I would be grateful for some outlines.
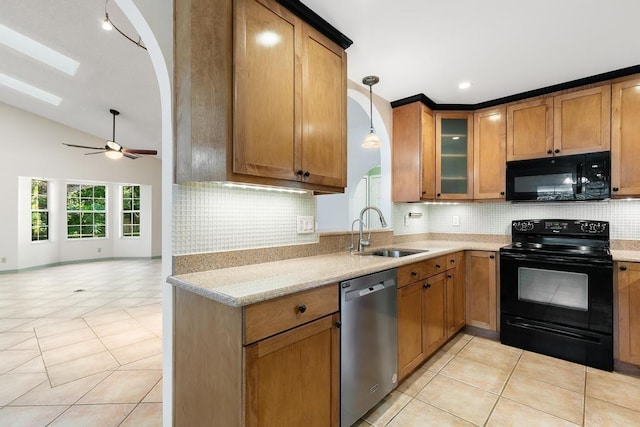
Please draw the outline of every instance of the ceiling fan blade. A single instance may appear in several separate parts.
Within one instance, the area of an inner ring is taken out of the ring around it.
[[[106,150],[102,149],[104,150],[100,151],[84,153],[84,155],[88,155],[103,154],[103,153],[108,150]]]
[[[128,158],[134,160],[140,157],[138,156],[124,151],[126,150],[122,150],[123,157],[124,156]]]
[[[103,151],[106,149],[103,147],[95,147],[78,145],[65,143],[63,142],[62,144],[67,146],[72,147],[88,149],[99,150]]]
[[[121,152],[126,153],[142,155],[157,155],[157,150],[137,149],[132,149],[122,148]]]

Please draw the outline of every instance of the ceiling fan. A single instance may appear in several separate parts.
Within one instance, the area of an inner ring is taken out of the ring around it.
[[[115,122],[116,116],[120,114],[118,110],[112,109],[109,110],[113,117],[113,131],[112,140],[107,140],[105,147],[95,147],[78,145],[65,143],[61,144],[71,147],[81,148],[95,150],[99,151],[86,153],[84,155],[90,155],[103,153],[108,157],[112,159],[118,159],[124,156],[130,159],[136,159],[140,157],[140,155],[157,155],[157,150],[139,149],[131,149],[123,147],[115,141]]]

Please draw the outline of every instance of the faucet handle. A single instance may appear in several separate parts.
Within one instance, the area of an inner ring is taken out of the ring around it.
[[[360,239],[360,245],[363,246],[370,246],[371,244],[371,242],[367,240],[362,239],[361,241]]]

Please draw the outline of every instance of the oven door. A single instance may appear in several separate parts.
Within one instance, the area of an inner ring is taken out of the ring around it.
[[[588,330],[611,334],[613,326],[613,273],[612,262],[593,260],[584,261],[570,257],[501,252],[500,265],[500,292],[501,312],[510,315]]]

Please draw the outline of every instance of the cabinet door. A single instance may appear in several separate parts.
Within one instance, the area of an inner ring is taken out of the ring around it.
[[[291,13],[271,0],[237,0],[236,5],[235,64],[234,142],[233,149],[233,173],[291,180],[296,180],[294,152],[295,145],[299,139],[300,125],[299,99],[301,88],[299,78],[299,58],[295,53],[300,51],[300,21]]]
[[[544,98],[533,101],[528,101],[514,104],[507,106],[507,145],[506,160],[510,161],[545,157],[553,155],[553,98]]]
[[[300,165],[304,182],[339,187],[346,187],[347,151],[346,96],[346,73],[347,61],[345,51],[312,28],[305,24],[302,33],[302,121],[303,125],[301,146],[296,152],[296,165]]]
[[[466,324],[477,327],[494,331],[497,330],[497,293],[496,256],[495,252],[475,251],[468,251],[466,257]]]
[[[565,155],[609,150],[611,138],[610,132],[611,106],[611,85],[604,86],[572,92],[554,97],[554,154]]]
[[[423,282],[418,282],[411,285],[398,289],[398,369],[400,380],[405,377],[424,360],[423,331],[423,303],[422,299],[423,291]]]
[[[618,351],[619,359],[625,362],[640,365],[640,263],[618,263],[617,281],[618,293]]]
[[[334,314],[296,328],[246,347],[246,425],[251,426],[339,426],[339,332],[335,325],[339,315]]]
[[[461,113],[436,113],[436,200],[459,199],[472,199],[473,195],[473,141],[472,122],[473,114]]]
[[[436,351],[447,339],[446,314],[446,285],[447,277],[446,273],[442,273],[427,279],[423,286],[424,316],[423,331],[424,337],[423,339],[425,348],[424,352],[427,358]]]
[[[473,184],[474,188],[473,199],[505,199],[506,143],[506,108],[502,107],[474,113],[474,147],[473,151],[474,159],[473,165],[474,175]]]
[[[461,329],[465,324],[465,274],[464,251],[456,254],[457,261],[454,269],[447,271],[446,291],[447,309],[447,338],[451,337]]]
[[[414,202],[422,200],[431,200],[435,198],[435,142],[434,119],[432,111],[418,101],[393,109],[392,176],[392,197],[394,202]]]
[[[640,79],[636,79],[615,84],[612,88],[612,121],[611,176],[612,196],[640,196],[640,169],[638,165],[640,161]]]

